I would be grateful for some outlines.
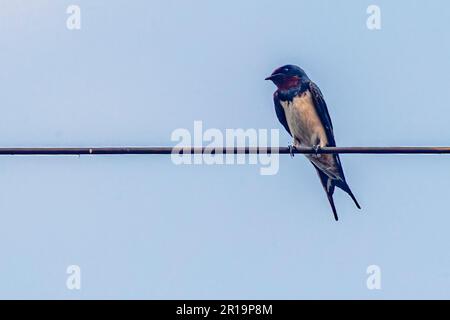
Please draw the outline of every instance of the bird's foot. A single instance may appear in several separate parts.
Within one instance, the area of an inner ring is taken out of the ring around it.
[[[315,155],[319,155],[318,154],[321,149],[321,146],[319,145],[313,145],[312,147],[315,153]]]
[[[297,148],[293,145],[288,145],[289,153],[292,159],[293,157],[294,159],[295,154],[294,152],[296,149]]]

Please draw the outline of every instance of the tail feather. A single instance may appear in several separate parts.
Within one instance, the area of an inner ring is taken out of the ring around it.
[[[324,173],[313,163],[312,163],[316,169],[317,172],[320,179],[325,192],[326,192],[328,200],[332,209],[335,220],[337,221],[339,220],[336,208],[334,202],[333,196],[335,188],[335,185],[331,179]]]
[[[351,197],[355,204],[358,209],[361,209],[361,207],[358,202],[347,183],[345,181],[341,181],[338,183],[335,184],[344,191]]]
[[[335,220],[338,221],[338,216],[333,197],[334,191],[336,186],[346,192],[351,198],[354,202],[357,208],[362,209],[347,183],[342,180],[337,180],[331,179],[323,172],[312,162],[318,174],[321,181],[323,187],[327,195],[327,197],[333,212]]]
[[[335,220],[337,221],[339,220],[336,208],[334,203],[333,194],[328,192],[327,193],[327,197],[331,206],[334,216]]]

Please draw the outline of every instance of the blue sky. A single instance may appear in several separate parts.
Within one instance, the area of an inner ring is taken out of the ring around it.
[[[261,177],[256,166],[175,166],[168,156],[1,157],[0,162],[0,298],[88,299],[92,298],[187,299],[413,298],[450,298],[449,212],[450,158],[446,156],[384,155],[343,155],[342,159],[348,181],[364,210],[358,211],[347,196],[338,190],[334,198],[342,220],[336,224],[313,167],[302,157],[282,156],[278,175]],[[449,145],[450,47],[450,4],[446,1],[287,1],[251,0],[247,1],[167,0],[103,1],[0,0],[0,87],[0,146],[70,146],[171,145],[170,136],[176,128],[192,128],[195,120],[201,120],[206,128],[281,128],[274,113],[271,96],[274,86],[262,80],[276,67],[288,63],[299,64],[320,87],[328,103],[338,146]],[[381,7],[382,30],[371,31],[366,28],[366,8],[373,3]],[[79,264],[82,274],[82,290],[66,289],[66,267]],[[68,31],[66,8],[72,4],[81,6],[82,30]],[[366,289],[366,267],[377,264],[381,270],[382,290]],[[291,139],[282,131],[280,145],[287,145]]]

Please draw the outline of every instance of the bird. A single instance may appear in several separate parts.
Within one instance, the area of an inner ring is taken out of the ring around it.
[[[339,220],[333,197],[334,192],[336,187],[340,188],[350,196],[359,210],[361,207],[346,181],[339,154],[318,154],[319,148],[336,146],[332,123],[324,97],[318,86],[309,78],[303,69],[295,65],[285,65],[275,70],[270,76],[265,79],[273,82],[277,88],[273,96],[276,115],[279,121],[293,138],[293,143],[289,147],[292,158],[297,147],[312,147],[316,152],[312,154],[305,155],[315,168],[325,191],[336,221]]]

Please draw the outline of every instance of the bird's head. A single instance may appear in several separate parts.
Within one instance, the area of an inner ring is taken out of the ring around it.
[[[297,87],[303,80],[307,80],[308,78],[306,74],[300,67],[293,65],[286,65],[277,69],[268,77],[264,80],[269,80],[273,82],[280,90],[288,90],[292,88]]]

